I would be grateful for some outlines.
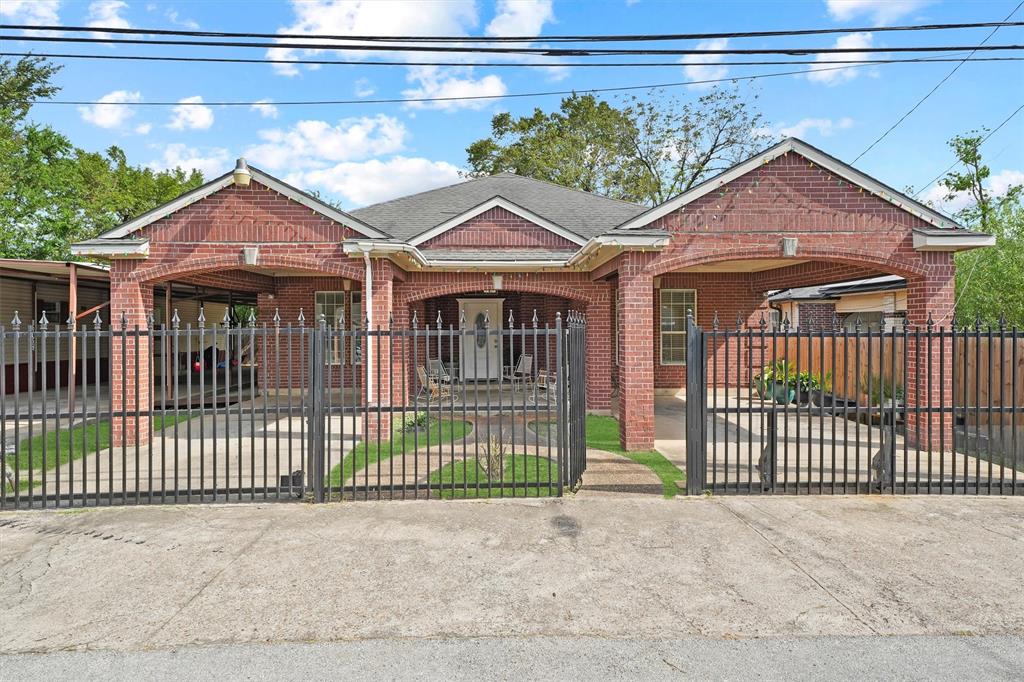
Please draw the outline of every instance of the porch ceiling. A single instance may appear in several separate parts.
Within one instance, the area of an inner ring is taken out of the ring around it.
[[[737,260],[695,265],[679,269],[677,272],[759,272],[806,263],[808,260],[788,258],[790,259],[753,259]]]

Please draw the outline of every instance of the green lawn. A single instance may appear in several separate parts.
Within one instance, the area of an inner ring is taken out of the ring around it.
[[[492,478],[490,482],[484,468],[474,459],[462,460],[451,463],[432,473],[429,478],[430,484],[443,486],[439,494],[442,499],[464,499],[498,497],[544,497],[558,495],[558,479],[557,462],[536,456],[515,454],[505,456],[500,480]],[[503,490],[497,487],[488,487],[489,482],[492,486],[501,483],[519,486],[514,488],[508,487]],[[524,483],[543,483],[543,486],[523,486]]]
[[[464,437],[471,431],[469,422],[430,419],[427,425],[422,426],[416,431],[399,426],[393,430],[391,441],[368,442],[364,441],[357,444],[355,448],[346,454],[341,463],[333,467],[328,478],[328,486],[336,487],[350,479],[354,473],[375,464],[379,461],[386,461],[392,457],[411,453],[418,448],[435,447],[439,445],[448,444]]]
[[[27,473],[29,469],[41,472],[44,468],[43,454],[44,442],[46,451],[45,469],[50,470],[91,453],[104,450],[110,447],[110,421],[90,421],[60,430],[50,430],[44,435],[40,434],[20,442],[17,460],[21,489],[29,488]],[[152,430],[156,432],[172,426],[177,423],[173,415],[155,416],[151,418]],[[180,414],[177,422],[183,422],[189,418],[187,414]],[[16,469],[13,457],[8,463],[12,470]]]
[[[685,480],[685,474],[657,451],[625,451],[620,447],[618,419],[608,416],[588,415],[586,419],[586,435],[588,448],[603,450],[624,456],[647,467],[658,476],[662,483],[664,497],[672,498],[681,492],[677,483]],[[542,436],[546,434],[548,426],[547,422],[532,422],[531,427]]]

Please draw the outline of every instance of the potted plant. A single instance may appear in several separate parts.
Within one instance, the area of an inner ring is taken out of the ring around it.
[[[780,404],[784,404],[792,402],[796,396],[796,390],[791,380],[794,376],[788,367],[786,361],[777,361],[771,365],[764,367],[761,372],[754,376],[752,388],[759,398],[766,400],[772,400]]]
[[[836,396],[833,391],[832,378],[832,374],[830,371],[818,380],[819,385],[811,390],[811,403],[814,407],[825,408],[842,408],[853,403],[846,398]]]

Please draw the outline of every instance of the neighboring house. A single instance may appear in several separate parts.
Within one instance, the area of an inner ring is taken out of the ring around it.
[[[769,295],[768,303],[773,312],[772,319],[778,323],[787,322],[791,328],[811,331],[830,330],[837,326],[853,332],[859,325],[862,330],[900,330],[906,317],[907,307],[907,282],[903,277],[890,275],[844,283],[786,289]]]
[[[577,309],[587,316],[587,408],[619,414],[623,446],[633,450],[653,447],[655,391],[676,392],[686,384],[686,315],[709,327],[717,311],[720,320],[758,323],[767,291],[895,273],[907,280],[907,319],[923,323],[930,311],[941,318],[953,306],[954,252],[992,244],[992,237],[964,229],[945,216],[799,140],[788,139],[662,204],[647,208],[508,174],[481,178],[348,212],[340,211],[241,161],[236,169],[73,250],[78,255],[110,259],[112,312],[142,326],[164,282],[226,288],[256,296],[260,321],[296,319],[300,310],[324,315],[327,322],[402,327],[436,321],[458,326],[463,314],[471,326],[487,315],[492,325],[531,322],[535,310],[541,325],[554,323],[555,314]],[[402,391],[399,354],[382,370],[397,401]],[[513,359],[498,357],[491,364],[498,367]]]
[[[84,262],[19,259],[0,259],[0,327],[11,331],[16,312],[23,332],[38,325],[44,314],[50,329],[66,329],[71,309],[75,310],[78,329],[93,329],[97,317],[104,327],[109,324],[110,276],[108,267]],[[8,394],[43,385],[44,377],[47,386],[55,387],[58,376],[62,387],[69,382],[68,362],[72,351],[67,345],[48,348],[45,362],[40,348],[31,348],[26,344],[17,348],[17,359],[13,344],[9,340],[0,350],[0,362],[3,366],[3,393]],[[256,298],[237,297],[232,291],[175,283],[170,287],[163,285],[159,287],[153,310],[156,321],[169,325],[176,310],[182,327],[197,325],[200,307],[211,322],[220,322],[230,302],[255,305]],[[100,379],[105,382],[108,371],[109,349],[104,342],[99,349]],[[92,344],[88,348],[74,349],[76,362],[80,365],[82,357],[88,355],[89,377],[95,368]],[[82,382],[76,364],[76,383]]]

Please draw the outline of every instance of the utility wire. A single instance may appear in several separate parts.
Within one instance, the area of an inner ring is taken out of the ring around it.
[[[287,48],[298,49],[373,52],[418,52],[474,54],[520,54],[573,57],[638,55],[723,55],[736,54],[745,55],[778,54],[797,56],[820,54],[844,54],[972,51],[1004,51],[1024,49],[1024,45],[862,47],[834,47],[828,48],[804,47],[743,49],[745,48],[703,49],[699,48],[679,49],[607,49],[603,48],[491,47],[438,46],[406,44],[381,46],[320,43],[282,43],[186,40],[154,40],[93,37],[35,36],[0,35],[0,40],[15,40],[35,42],[75,43],[118,45],[123,44],[279,49]]]
[[[450,62],[331,60],[301,59],[297,60],[279,59],[217,57],[195,57],[58,53],[18,52],[0,52],[0,56],[11,57],[36,57],[58,59],[92,59],[96,60],[219,63],[307,65],[361,66],[426,66],[453,67],[470,66],[484,68],[526,68],[629,67],[671,67],[678,68],[683,65],[679,61],[661,62],[559,62],[553,63],[531,62]],[[758,66],[814,64],[892,64],[913,63],[917,64],[961,62],[964,58],[951,56],[962,53],[950,53],[950,57],[925,57],[902,59],[857,59],[820,61],[816,60],[780,60],[715,62],[706,66]],[[968,60],[974,62],[1024,61],[1024,57],[975,57]]]
[[[804,74],[809,72],[804,69],[757,74],[721,78],[629,86],[594,88],[579,88],[571,90],[465,96],[403,98],[338,100],[329,100],[273,101],[274,106],[302,105],[394,104],[509,99],[548,96],[561,96],[582,93],[595,93],[646,90],[748,80]],[[111,102],[68,100],[35,100],[32,105],[69,105],[86,106],[93,105],[116,106],[249,106],[257,104],[267,104],[267,99],[256,101],[177,102],[173,101],[133,102]],[[853,64],[851,65],[817,69],[816,72],[859,67],[868,64]]]
[[[133,28],[117,27],[0,24],[0,29],[8,30],[106,33],[128,35],[162,35],[216,38],[257,38],[339,40],[363,42],[508,43],[523,42],[640,42],[713,39],[718,38],[741,38],[841,34],[863,32],[890,32],[948,30],[1016,26],[1023,26],[1024,22],[985,22],[909,25],[885,27],[840,27],[742,32],[655,34],[567,35],[531,36],[389,36],[322,34],[266,33]]]
[[[986,134],[979,143],[979,146],[988,140],[993,135],[1024,109],[1024,104],[1022,104],[993,129]],[[925,191],[929,187],[941,179],[957,166],[961,164],[961,161],[957,160],[945,170],[923,186],[913,195],[915,199]]]
[[[982,49],[986,42],[999,30],[1000,26],[996,26],[966,58],[958,64],[947,74],[926,94],[883,133],[859,154],[852,162],[854,164],[882,141],[926,101],[966,63],[978,50]],[[1023,0],[1007,15],[1004,21],[1008,21],[1024,4]]]

